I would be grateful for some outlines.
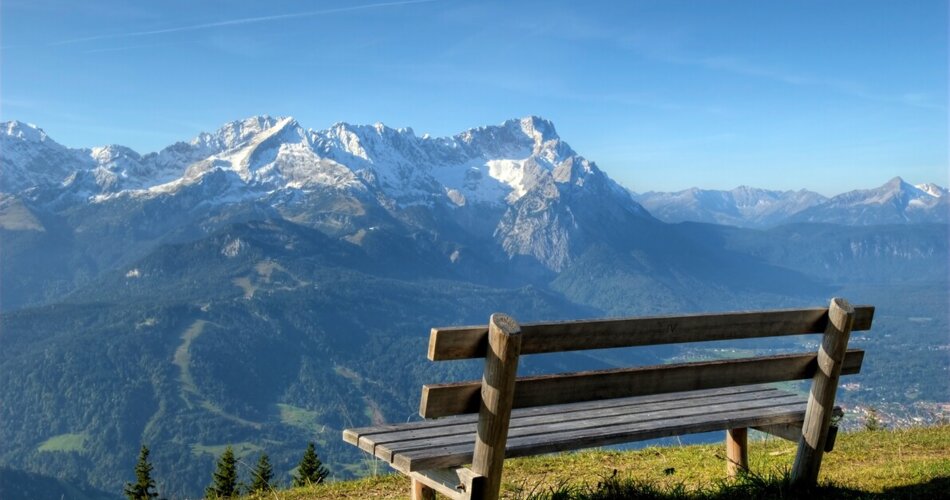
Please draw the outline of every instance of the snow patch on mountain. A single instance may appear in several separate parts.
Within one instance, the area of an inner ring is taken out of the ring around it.
[[[940,198],[948,194],[948,190],[933,183],[916,184],[915,187],[925,193],[936,198]]]

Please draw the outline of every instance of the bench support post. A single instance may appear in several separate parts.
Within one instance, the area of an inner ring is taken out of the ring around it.
[[[411,482],[411,500],[436,500],[436,491],[415,478],[413,478]]]
[[[843,298],[835,298],[831,300],[828,315],[828,322],[818,354],[817,360],[818,368],[813,378],[797,452],[791,475],[792,485],[807,486],[816,483],[833,413],[835,396],[851,330],[853,326],[855,313],[853,307]]]
[[[477,475],[484,477],[483,487],[479,496],[473,493],[470,498],[480,498],[486,500],[496,500],[499,496],[510,417],[512,407],[518,361],[521,347],[521,334],[520,327],[511,317],[501,314],[493,314],[490,319],[488,340],[489,344],[485,360],[485,368],[481,386],[481,400],[477,432],[473,456],[472,471]]]
[[[726,431],[726,455],[727,461],[726,468],[728,477],[734,477],[741,472],[748,472],[748,428],[735,428]]]

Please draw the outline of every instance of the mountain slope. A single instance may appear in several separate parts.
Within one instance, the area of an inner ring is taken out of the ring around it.
[[[395,278],[371,274],[379,264],[348,243],[334,243],[315,230],[253,223],[230,226],[199,242],[163,247],[72,296],[67,303],[5,314],[0,387],[2,397],[18,404],[0,407],[0,436],[5,444],[0,461],[58,476],[87,475],[96,486],[116,492],[121,483],[117,472],[131,469],[139,443],[151,446],[156,469],[173,478],[164,490],[180,496],[196,494],[207,481],[219,446],[242,443],[243,454],[266,448],[279,474],[287,475],[307,441],[317,439],[322,455],[339,475],[353,474],[360,458],[342,446],[337,437],[343,427],[381,420],[403,420],[413,414],[420,384],[453,371],[475,377],[475,364],[442,368],[424,363],[425,332],[433,325],[482,322],[490,311],[505,310],[526,320],[594,315],[591,311],[534,286],[512,289],[482,287],[461,281]],[[44,450],[36,444],[66,436],[82,436],[78,448]],[[412,366],[393,378],[392,366]]]

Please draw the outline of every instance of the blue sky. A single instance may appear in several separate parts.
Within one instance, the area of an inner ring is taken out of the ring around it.
[[[446,135],[532,113],[553,120],[562,138],[620,182],[636,191],[705,188],[728,189],[741,184],[777,189],[811,189],[827,194],[875,186],[898,174],[909,181],[948,184],[948,14],[946,1],[725,2],[705,1],[566,2],[374,1],[161,2],[6,0],[0,1],[0,117],[36,123],[61,143],[74,147],[119,143],[144,153],[216,128],[225,122],[258,114],[293,115],[306,127],[321,129],[339,121],[410,126],[419,134]]]

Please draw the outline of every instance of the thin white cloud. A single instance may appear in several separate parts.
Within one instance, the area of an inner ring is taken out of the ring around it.
[[[138,45],[122,46],[85,50],[83,53],[91,54],[96,53],[117,52],[142,49],[164,47],[176,45],[180,45],[183,42],[170,42],[166,43],[142,44]]]
[[[154,30],[128,32],[84,37],[58,41],[48,44],[52,46],[61,46],[101,40],[122,39],[210,29],[224,27],[286,20],[371,9],[434,2],[442,0],[403,0],[397,1],[367,4],[303,12],[266,16],[233,19],[214,22],[165,28]]]

